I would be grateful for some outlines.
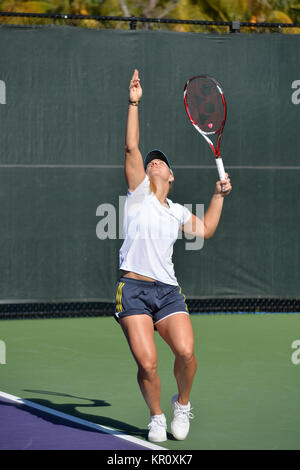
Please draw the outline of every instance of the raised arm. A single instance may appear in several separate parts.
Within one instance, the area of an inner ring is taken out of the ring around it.
[[[139,123],[138,108],[139,102],[142,96],[142,88],[140,84],[139,73],[137,69],[135,69],[129,87],[129,97],[125,144],[125,174],[129,191],[132,191],[142,182],[145,177],[145,173],[143,161],[139,148]]]

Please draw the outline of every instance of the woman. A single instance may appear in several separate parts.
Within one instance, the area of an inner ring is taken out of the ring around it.
[[[174,177],[169,161],[162,151],[156,150],[149,152],[144,161],[139,150],[139,136],[138,105],[143,95],[138,70],[135,70],[130,83],[125,152],[125,172],[128,188],[124,212],[124,231],[125,239],[120,251],[120,269],[124,272],[117,285],[115,317],[121,326],[138,367],[137,380],[150,413],[148,440],[156,442],[165,441],[167,425],[165,416],[160,406],[160,381],[157,371],[157,353],[154,340],[155,329],[171,348],[175,356],[174,373],[177,382],[178,392],[172,399],[174,417],[171,423],[171,432],[176,439],[185,439],[189,431],[191,414],[190,394],[197,364],[194,352],[194,343],[193,330],[184,296],[175,276],[172,260],[173,246],[178,236],[179,227],[186,233],[210,239],[216,229],[221,215],[224,198],[231,190],[230,180],[226,173],[226,181],[218,181],[208,209],[202,221],[180,204],[174,204],[167,196]]]

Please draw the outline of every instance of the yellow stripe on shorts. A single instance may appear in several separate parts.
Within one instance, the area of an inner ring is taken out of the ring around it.
[[[116,296],[116,311],[117,313],[122,312],[122,289],[125,284],[124,282],[119,282],[119,283]]]
[[[188,313],[189,313],[188,308],[186,302],[186,297],[184,293],[183,293],[181,288],[179,285],[179,293],[183,295],[184,299],[184,302],[186,306],[185,308]]]

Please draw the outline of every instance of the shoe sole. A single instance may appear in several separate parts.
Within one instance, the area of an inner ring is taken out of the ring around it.
[[[160,439],[149,439],[148,437],[148,441],[153,442],[163,442],[167,441],[167,436],[166,438]]]

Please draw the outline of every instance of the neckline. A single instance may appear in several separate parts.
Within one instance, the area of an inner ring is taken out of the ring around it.
[[[156,200],[160,207],[161,207],[167,210],[168,211],[170,211],[171,207],[170,201],[171,202],[167,197],[166,200],[166,201],[168,205],[168,206],[164,204],[163,204],[158,200],[157,196],[153,193],[154,196]]]

